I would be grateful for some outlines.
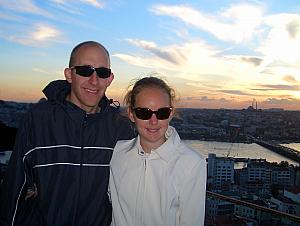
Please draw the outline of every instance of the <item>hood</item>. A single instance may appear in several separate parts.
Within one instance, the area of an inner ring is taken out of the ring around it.
[[[61,102],[63,102],[66,98],[69,93],[70,93],[71,89],[70,83],[69,83],[65,80],[57,80],[50,82],[43,90],[43,92],[49,101],[51,101],[55,100]]]

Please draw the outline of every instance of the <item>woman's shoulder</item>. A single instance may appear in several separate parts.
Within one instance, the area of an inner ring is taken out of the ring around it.
[[[131,139],[133,140],[119,140],[114,148],[112,157],[111,162],[111,167],[113,168],[117,168],[119,169],[130,157],[127,153],[132,150],[133,146],[135,142],[135,139]]]
[[[177,149],[179,153],[180,157],[180,162],[185,165],[189,165],[189,166],[193,167],[198,164],[203,164],[207,161],[206,160],[205,156],[198,151],[190,147],[183,142],[181,140],[181,142]]]
[[[134,138],[130,140],[119,140],[116,144],[116,145],[114,149],[114,154],[126,153],[127,152],[133,148],[135,144],[136,140],[136,138]]]

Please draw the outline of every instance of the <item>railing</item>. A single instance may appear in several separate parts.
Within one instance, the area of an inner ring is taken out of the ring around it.
[[[208,191],[206,192],[207,196],[226,201],[232,203],[233,203],[236,205],[240,205],[248,207],[253,209],[262,211],[273,215],[278,217],[287,219],[295,223],[298,222],[298,223],[294,225],[300,225],[300,216],[298,216],[290,214],[273,209],[272,209],[245,201],[236,199],[234,198],[219,194],[211,191]]]

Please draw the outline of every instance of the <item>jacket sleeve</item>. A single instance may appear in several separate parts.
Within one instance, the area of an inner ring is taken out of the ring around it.
[[[14,149],[11,155],[4,180],[1,186],[0,197],[0,226],[13,226],[15,221],[16,216],[18,207],[24,199],[26,188],[26,174],[25,172],[26,168],[23,161],[25,151],[28,146],[28,134],[30,130],[29,121],[24,118],[18,130],[16,139]],[[28,119],[27,114],[26,117]]]
[[[179,197],[179,210],[180,214],[179,219],[180,223],[178,224],[181,226],[204,226],[205,211],[206,191],[206,163],[205,159],[201,159],[192,170],[185,180],[183,184],[182,190]]]

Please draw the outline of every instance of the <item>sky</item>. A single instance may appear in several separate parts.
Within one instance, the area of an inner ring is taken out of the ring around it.
[[[82,41],[91,40],[100,42],[109,50],[115,79],[107,91],[107,96],[121,102],[129,84],[135,79],[155,74],[163,78],[175,89],[177,96],[176,106],[190,108],[213,108],[242,109],[252,106],[262,109],[275,108],[283,108],[287,110],[300,110],[300,0],[244,0],[188,0],[184,1],[176,0],[76,0],[0,0],[0,99],[21,102],[36,102],[43,97],[42,90],[51,80],[64,79],[63,69],[68,66],[69,56],[73,47]]]

